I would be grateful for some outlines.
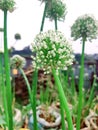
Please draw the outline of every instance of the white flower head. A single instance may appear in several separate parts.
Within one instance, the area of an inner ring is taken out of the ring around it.
[[[12,68],[18,68],[16,69],[20,68],[23,68],[25,66],[26,62],[25,58],[24,58],[19,55],[13,55],[15,56],[11,57],[10,62]]]
[[[34,61],[32,62],[36,62],[33,64],[38,68],[43,69],[43,67],[46,71],[51,72],[52,68],[55,68],[56,70],[61,69],[67,68],[69,66],[73,63],[73,52],[72,45],[68,42],[63,34],[59,31],[48,30],[47,32],[44,32],[37,35],[34,40],[35,44],[32,44],[32,51],[35,51],[36,53],[36,57]],[[40,49],[39,47],[40,45]]]
[[[72,24],[71,31],[71,35],[74,39],[75,40],[79,39],[80,38],[91,41],[92,39],[96,39],[98,35],[98,22],[94,17],[94,16],[89,14],[85,14],[85,15],[78,17],[73,25]]]
[[[7,10],[11,12],[13,12],[15,9],[15,1],[13,0],[0,0],[0,9],[3,10]]]

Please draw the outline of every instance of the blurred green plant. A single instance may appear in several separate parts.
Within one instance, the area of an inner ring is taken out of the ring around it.
[[[73,67],[69,67],[68,70],[64,71],[61,71],[60,74],[60,80],[65,94],[68,102],[70,106],[70,110],[73,118],[73,123],[75,124],[77,120],[77,116],[78,104],[78,91],[76,89],[75,75],[74,72],[75,71],[74,69],[74,64]],[[98,84],[96,84],[96,82],[97,78],[95,74],[97,73],[94,71],[94,78],[92,86],[90,86],[87,88],[84,87],[83,90],[83,98],[82,102],[83,100],[82,109],[81,122],[90,114],[90,110],[94,110],[95,105],[96,103],[95,98],[97,97],[95,92],[96,88],[97,86],[98,88]],[[84,73],[84,79],[86,78],[85,75],[88,73]],[[94,69],[95,70],[95,66],[92,66]],[[75,70],[76,69],[78,68],[75,68]],[[90,78],[89,81],[90,83]],[[79,79],[79,76],[78,77]]]

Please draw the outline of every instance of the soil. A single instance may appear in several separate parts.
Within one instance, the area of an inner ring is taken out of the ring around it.
[[[17,101],[23,105],[27,105],[29,102],[28,98],[29,100],[29,98],[26,84],[24,79],[22,75],[18,73],[18,74],[14,76],[16,77],[14,77],[12,82],[16,82],[14,84],[14,90],[12,91],[15,91],[15,96]],[[49,88],[53,87],[54,81],[52,76],[50,75],[44,75],[44,71],[40,70],[39,69],[38,75],[38,79],[37,94],[37,98],[41,97],[40,96],[40,90],[41,88],[39,87],[43,86],[43,91],[45,91],[47,86],[47,82],[51,83],[50,84],[49,86],[51,87]],[[32,86],[32,80],[33,72],[33,68],[31,67],[29,67],[25,70],[24,71],[25,73],[31,86]],[[50,78],[50,82],[49,80]]]
[[[50,113],[44,112],[42,112],[39,116],[39,117],[44,119],[48,122],[50,123],[54,123],[56,118],[55,117],[55,116]]]

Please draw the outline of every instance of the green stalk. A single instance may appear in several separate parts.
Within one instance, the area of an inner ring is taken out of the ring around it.
[[[6,97],[8,110],[9,122],[8,130],[13,130],[13,121],[12,106],[12,95],[11,91],[12,93],[11,88],[10,73],[10,68],[9,57],[7,43],[7,11],[5,8],[4,13],[4,59],[5,63],[4,61],[5,65],[5,69],[6,81]]]
[[[31,90],[30,84],[29,84],[28,80],[24,72],[20,67],[20,70],[26,83],[26,82],[27,88],[28,89],[29,99],[30,99],[31,107],[32,108],[32,112],[33,112],[33,119],[34,119],[34,123],[33,124],[34,125],[34,130],[38,130],[38,128],[37,128],[37,118],[36,118],[36,92],[37,90],[36,89],[37,89],[37,73],[39,72],[36,70],[34,71],[34,76],[33,79],[34,81],[32,85],[33,88],[33,91]],[[32,93],[32,92],[34,92]],[[33,96],[32,96],[33,95]]]
[[[86,105],[87,105],[87,109],[84,114],[85,118],[89,113],[89,111],[93,101],[94,96],[94,92],[95,88],[96,79],[95,77],[93,83],[90,93],[89,98]]]
[[[60,106],[61,118],[62,126],[62,130],[66,130],[65,121],[65,120],[64,113],[65,115],[64,110],[62,100],[61,96],[60,99]],[[55,30],[59,29],[57,27],[57,18],[56,15],[54,20],[55,22]]]
[[[89,97],[87,104],[90,109],[90,107],[91,106],[94,96],[94,92],[95,88],[96,78],[94,76],[94,79],[91,89]]]
[[[0,98],[3,98],[2,97],[2,83],[3,85],[2,81],[3,77],[2,78],[3,74],[2,75],[3,71],[3,67],[2,58],[2,53],[0,51]],[[3,99],[1,99],[1,100],[2,100]]]
[[[68,85],[69,72],[69,68],[65,73],[64,75],[65,79],[64,77],[65,83],[64,90],[66,90]]]
[[[62,111],[64,109],[66,113],[66,117],[68,122],[68,130],[73,130],[73,125],[70,111],[68,105],[67,100],[64,93],[61,83],[57,74],[56,75],[56,70],[54,69],[52,69],[52,71],[56,85],[58,89],[60,101],[61,105],[64,105],[61,107],[63,107]]]
[[[7,125],[8,127],[9,125],[9,120],[8,111],[6,97],[6,92],[4,82],[4,76],[3,72],[4,74],[3,69],[3,61],[2,63],[3,58],[3,54],[1,52],[0,55],[0,70],[1,80],[1,84],[0,89],[1,91],[2,89],[1,94],[3,98],[2,97],[3,104],[2,105],[4,106],[5,118]]]
[[[71,67],[71,79],[72,77],[71,82],[71,93],[73,96],[74,97],[75,97],[77,93],[76,94],[75,88],[75,84],[74,73]],[[75,99],[74,101],[75,98],[72,98],[72,105],[75,105],[76,103]]]
[[[37,123],[36,110],[36,99],[37,87],[38,75],[38,71],[37,68],[34,72],[33,79],[32,89],[33,95],[33,112],[34,126],[34,130],[38,130]]]
[[[43,13],[42,22],[41,23],[40,32],[43,31],[44,24],[46,15],[46,11],[48,6],[48,2],[45,2],[44,12]]]
[[[55,30],[59,29],[57,27],[57,17],[56,15],[54,19],[55,25]]]
[[[27,86],[29,97],[31,105],[32,111],[33,109],[33,103],[32,98],[32,94],[29,82],[24,72],[21,68],[19,68],[21,72],[21,74],[22,74],[24,79]]]
[[[80,130],[81,116],[83,104],[83,92],[84,78],[84,55],[85,43],[86,39],[84,37],[83,39],[82,50],[81,63],[80,73],[79,82],[79,97],[78,108],[78,112],[76,126],[76,130]]]
[[[62,129],[62,130],[66,130],[65,121],[65,115],[64,117],[65,113],[63,106],[62,99],[60,99],[60,107],[61,117]]]
[[[3,98],[3,103],[5,115],[5,119],[8,127],[10,125],[9,122],[8,107],[7,105],[6,94],[6,88],[4,87],[6,87],[3,82],[2,88],[3,94],[2,92]]]
[[[38,71],[37,68],[34,72],[33,79],[32,78],[33,83],[32,86],[33,100],[33,114],[34,126],[34,130],[38,130],[37,123],[36,110],[36,100],[37,86],[38,75]],[[46,11],[48,6],[48,2],[46,2],[45,5],[42,19],[40,30],[40,32],[43,31],[46,14]]]

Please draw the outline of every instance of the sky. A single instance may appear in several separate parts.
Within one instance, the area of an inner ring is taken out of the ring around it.
[[[20,50],[29,45],[33,42],[34,37],[40,32],[40,28],[43,12],[44,8],[44,4],[40,4],[42,3],[38,0],[15,0],[16,2],[16,9],[14,12],[10,13],[8,11],[8,22],[7,20],[8,26],[8,43],[9,47],[14,45],[14,47],[18,50]],[[79,15],[80,16],[84,14],[93,14],[98,21],[98,4],[97,0],[62,0],[66,3],[67,9],[67,14],[64,22],[59,22],[58,25],[58,30],[64,33],[66,38],[68,39],[68,41],[72,43],[73,49],[75,53],[81,53],[81,49],[82,45],[80,42],[80,40],[76,41],[73,41],[70,35],[70,28]],[[98,38],[97,40],[93,40],[92,43],[87,42],[86,45],[85,49],[85,53],[89,54],[98,53]],[[46,31],[49,29],[54,29],[54,22],[52,22],[47,19],[45,19],[44,31]],[[18,33],[21,35],[21,40],[20,40],[16,43],[14,36],[17,32]],[[0,11],[0,27],[3,27],[3,13],[4,12]],[[3,44],[3,35],[4,34],[0,33],[0,47],[2,46],[1,43]]]

